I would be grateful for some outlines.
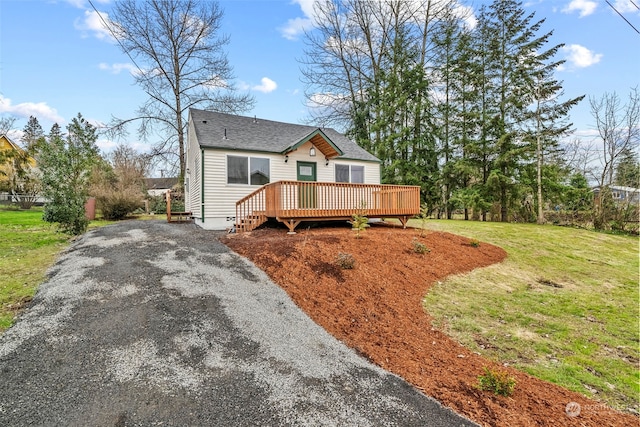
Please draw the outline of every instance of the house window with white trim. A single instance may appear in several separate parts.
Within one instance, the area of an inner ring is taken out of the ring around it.
[[[270,161],[268,158],[241,156],[235,156],[229,155],[227,158],[227,184],[234,184],[257,185],[263,185],[270,182]]]
[[[335,178],[336,182],[355,183],[364,183],[364,166],[360,165],[355,165],[335,164]]]

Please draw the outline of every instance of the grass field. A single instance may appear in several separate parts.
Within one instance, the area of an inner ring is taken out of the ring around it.
[[[45,279],[46,271],[55,261],[59,253],[68,246],[71,239],[68,235],[58,232],[55,226],[42,221],[42,209],[18,210],[0,207],[0,333],[10,326],[17,311],[30,301],[40,283]],[[92,228],[106,224],[106,221],[93,221],[90,226]]]
[[[454,233],[501,246],[509,255],[503,263],[452,278],[433,287],[424,299],[424,307],[434,318],[435,325],[466,346],[491,359],[514,366],[533,375],[602,401],[617,409],[635,412],[639,411],[640,381],[639,358],[639,241],[637,237],[619,236],[561,227],[515,224],[429,220],[425,226],[429,229]],[[420,220],[410,224],[420,228]]]
[[[0,209],[0,332],[9,327],[17,310],[30,300],[34,294],[37,287],[45,278],[46,269],[54,262],[58,253],[68,245],[69,236],[57,232],[55,228],[49,224],[42,221],[42,210],[34,208],[30,210],[8,210]]]

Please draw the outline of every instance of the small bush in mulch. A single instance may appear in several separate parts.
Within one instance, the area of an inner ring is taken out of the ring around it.
[[[355,260],[353,256],[351,254],[345,253],[340,252],[336,257],[336,263],[339,266],[343,269],[353,269],[355,266]]]
[[[430,252],[431,251],[425,244],[421,242],[416,239],[415,238],[412,242],[413,250],[415,253],[420,254],[425,254]]]
[[[513,393],[516,383],[515,379],[506,372],[495,369],[491,369],[484,367],[485,373],[478,377],[478,387],[482,390],[490,391],[498,395],[505,396],[509,396]]]

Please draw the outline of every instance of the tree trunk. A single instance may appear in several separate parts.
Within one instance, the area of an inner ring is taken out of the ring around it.
[[[537,224],[544,224],[545,222],[543,207],[542,186],[542,166],[543,162],[542,155],[542,144],[540,136],[538,132],[537,141],[537,191],[538,211]]]

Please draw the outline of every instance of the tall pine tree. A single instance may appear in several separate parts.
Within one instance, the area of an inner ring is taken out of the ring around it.
[[[509,221],[509,208],[516,200],[517,195],[516,186],[519,167],[530,158],[532,151],[526,139],[527,111],[528,107],[536,98],[535,88],[539,87],[541,64],[546,64],[555,53],[558,47],[544,50],[553,32],[538,35],[545,19],[535,21],[535,13],[525,14],[521,1],[513,0],[496,0],[490,5],[488,15],[492,41],[491,67],[493,76],[497,114],[494,118],[495,130],[494,140],[496,156],[495,161],[490,173],[489,185],[500,205],[500,221]]]

